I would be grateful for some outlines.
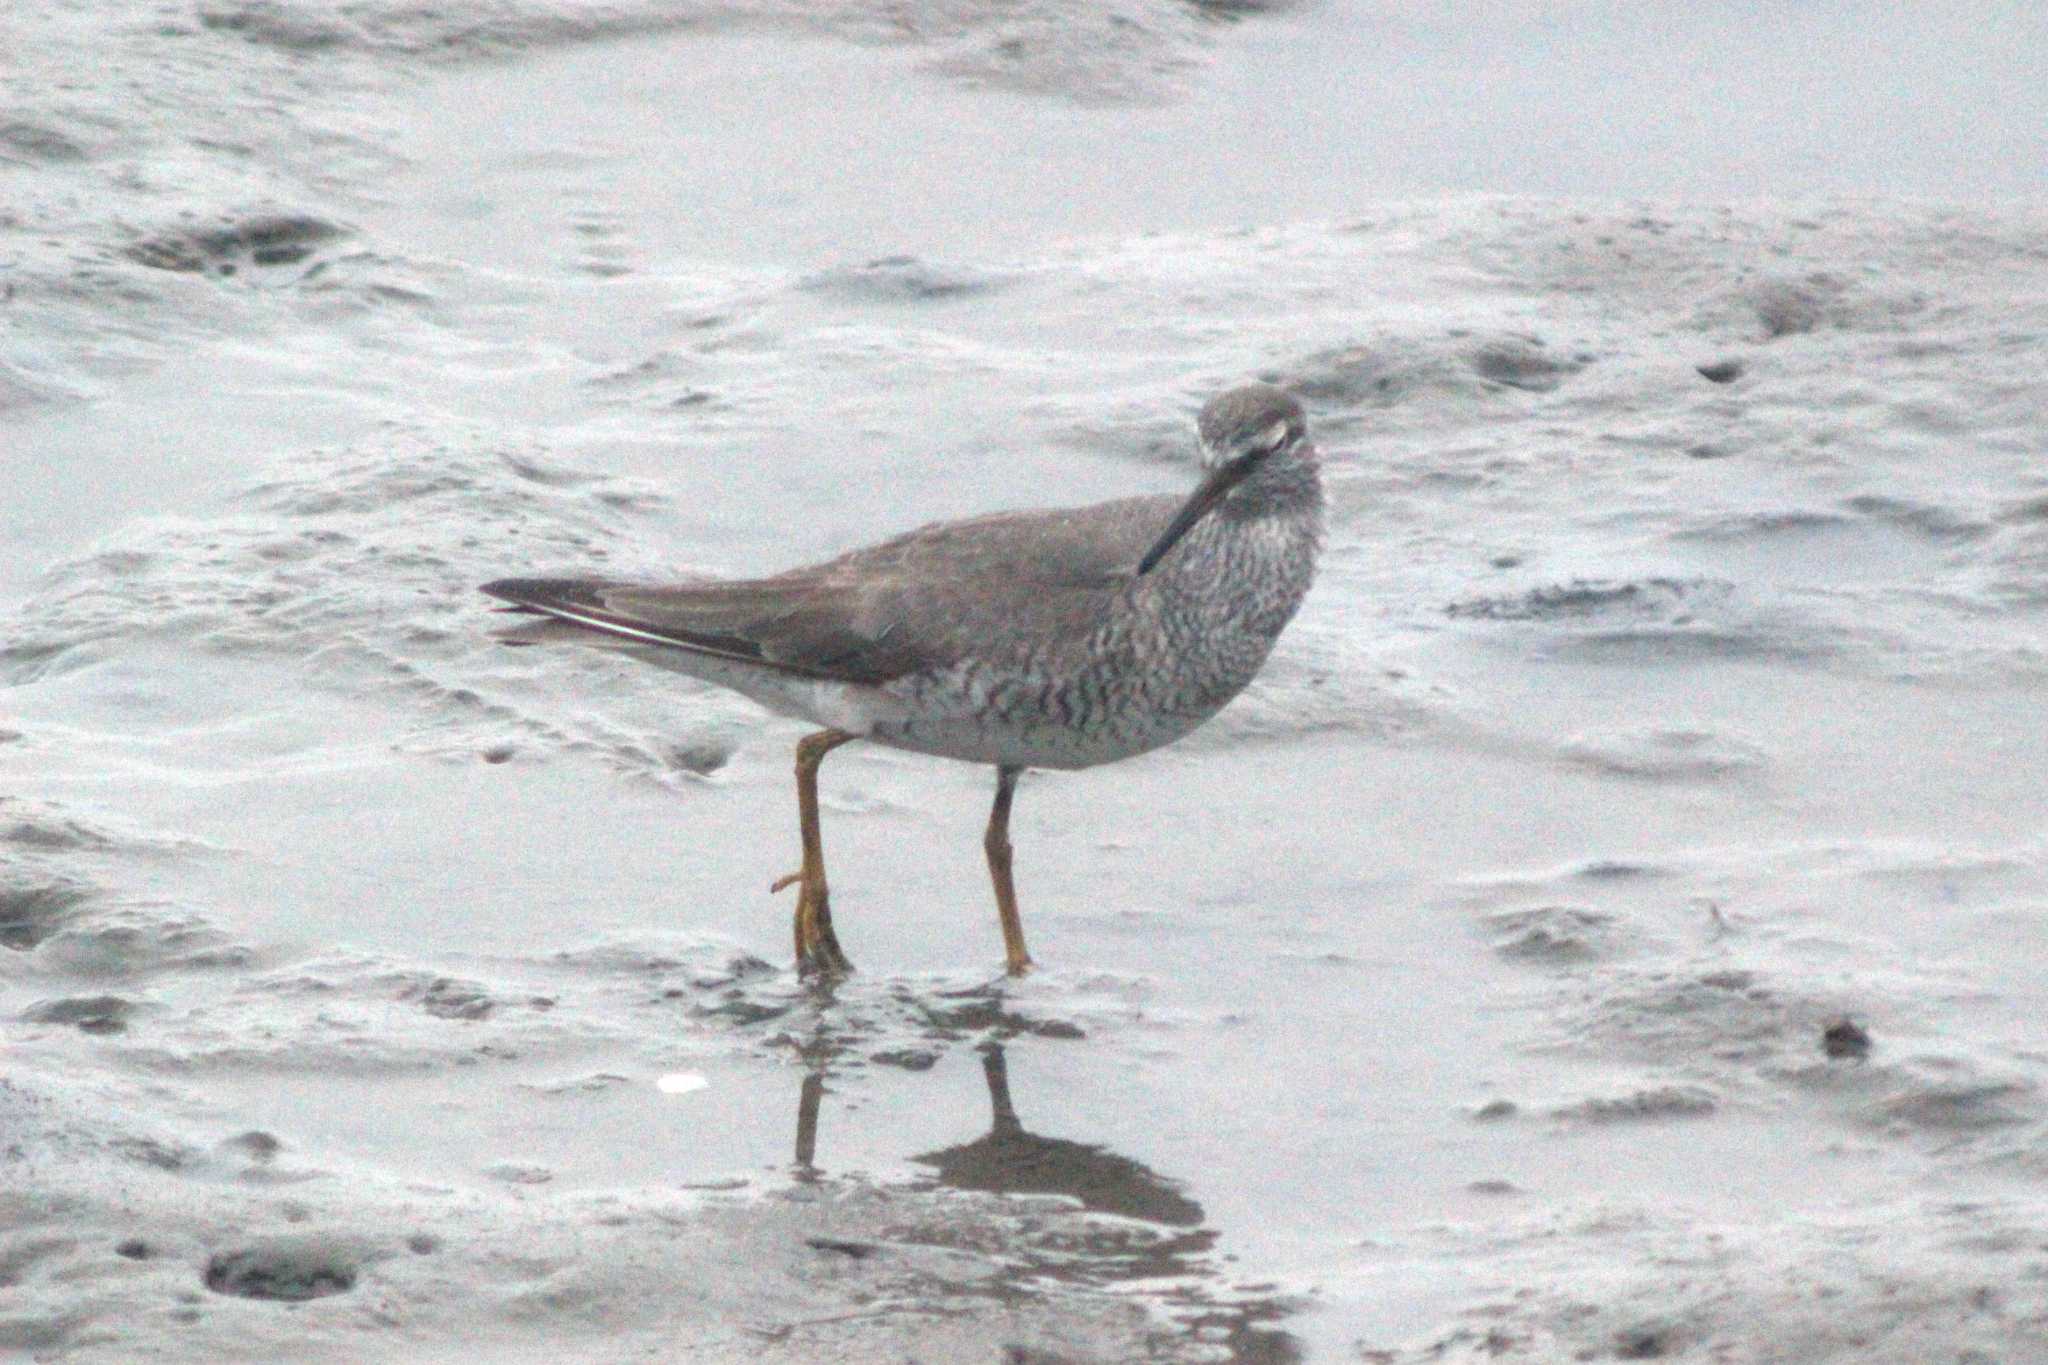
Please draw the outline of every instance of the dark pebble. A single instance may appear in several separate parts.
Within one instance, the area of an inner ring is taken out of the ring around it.
[[[1861,1060],[1868,1056],[1872,1048],[1872,1040],[1867,1031],[1853,1021],[1845,1018],[1829,1024],[1822,1034],[1822,1049],[1828,1058],[1839,1060]]]

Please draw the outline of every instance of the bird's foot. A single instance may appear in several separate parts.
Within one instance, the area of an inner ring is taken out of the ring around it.
[[[777,879],[771,886],[771,894],[796,884],[800,889],[794,917],[794,931],[796,966],[799,976],[830,978],[845,976],[855,969],[839,944],[831,922],[828,891],[823,878],[800,871]]]

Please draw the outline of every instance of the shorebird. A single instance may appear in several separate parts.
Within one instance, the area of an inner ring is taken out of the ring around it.
[[[817,798],[818,767],[828,752],[857,739],[996,767],[996,788],[984,843],[1011,975],[1030,968],[1013,881],[1008,823],[1017,779],[1026,768],[1077,769],[1127,758],[1180,739],[1219,711],[1251,681],[1309,589],[1323,536],[1325,497],[1302,406],[1282,389],[1257,383],[1226,391],[1204,405],[1196,425],[1204,473],[1191,496],[1140,496],[1080,507],[1010,511],[926,526],[826,561],[764,578],[639,582],[592,578],[511,578],[484,584],[481,591],[543,619],[502,633],[510,643],[565,641],[611,648],[739,692],[771,710],[819,725],[795,746],[801,866],[771,888],[799,887],[793,927],[798,973],[836,975],[852,969],[832,927]]]

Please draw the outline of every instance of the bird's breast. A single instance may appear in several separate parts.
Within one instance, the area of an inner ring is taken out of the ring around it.
[[[1188,555],[1109,596],[1089,626],[917,673],[887,685],[901,704],[869,733],[899,747],[977,761],[1039,768],[1077,768],[1113,761],[1175,742],[1218,712],[1252,680],[1303,599],[1312,576],[1315,544],[1297,529],[1255,526],[1191,543]]]

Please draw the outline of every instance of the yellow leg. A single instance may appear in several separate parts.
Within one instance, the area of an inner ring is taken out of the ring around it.
[[[1007,834],[1013,793],[1022,769],[1000,765],[996,793],[984,839],[984,844],[1005,943],[1007,972],[1014,976],[1024,975],[1031,967],[1032,961],[1026,949],[1012,876],[1012,848]]]
[[[821,761],[830,751],[858,737],[832,728],[805,736],[797,745],[795,765],[803,862],[799,871],[778,879],[770,889],[776,892],[793,883],[800,887],[793,925],[797,969],[802,976],[816,973],[831,976],[852,972],[852,965],[840,947],[832,927],[824,863],[816,778]]]

